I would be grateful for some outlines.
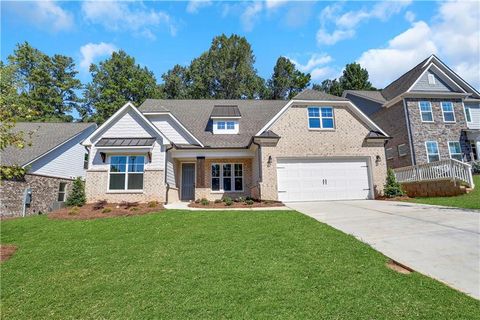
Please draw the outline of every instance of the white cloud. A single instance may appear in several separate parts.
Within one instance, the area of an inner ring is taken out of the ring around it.
[[[213,2],[210,0],[191,0],[190,2],[189,0],[186,10],[187,12],[193,14],[198,13],[199,9],[210,6]]]
[[[414,22],[409,29],[390,40],[385,48],[370,49],[361,55],[358,62],[369,71],[371,80],[375,86],[382,87],[386,85],[430,55],[435,54],[446,63],[463,78],[468,82],[477,87],[480,85],[480,27],[478,23],[480,19],[480,13],[478,9],[478,3],[458,1],[459,2],[450,2],[440,3],[438,12],[430,25],[423,21]]]
[[[288,58],[296,65],[297,69],[303,72],[310,73],[312,80],[316,81],[323,80],[328,77],[336,74],[335,69],[329,66],[324,65],[329,63],[333,60],[332,57],[326,54],[315,54],[317,53],[311,55],[308,61],[304,64],[300,63],[296,59]]]
[[[26,23],[31,23],[40,28],[55,32],[68,30],[72,28],[74,24],[74,18],[73,14],[62,8],[53,1],[47,0],[46,1],[26,2],[6,2],[7,9],[12,9],[17,14],[23,17]],[[3,2],[2,4],[2,10],[3,8]]]
[[[411,11],[407,11],[405,14],[405,18],[408,22],[412,23],[414,22],[416,18],[415,14]]]
[[[356,29],[360,23],[373,19],[377,19],[382,21],[386,21],[393,15],[398,13],[411,3],[411,0],[407,0],[403,1],[386,1],[378,2],[369,9],[365,8],[340,14],[343,5],[339,3],[325,7],[322,11],[320,15],[321,26],[317,33],[317,42],[320,44],[333,45],[339,41],[351,38],[355,35]],[[333,31],[328,31],[327,24],[334,25]]]
[[[242,24],[245,31],[252,31],[259,14],[260,14],[263,8],[263,4],[260,2],[253,2],[248,6],[242,14],[240,19],[241,19]]]
[[[89,43],[85,45],[80,48],[81,59],[80,64],[80,68],[84,71],[88,71],[90,66],[98,57],[110,55],[117,50],[116,46],[110,43],[100,42],[102,43]]]
[[[136,32],[137,34],[146,36],[149,38],[155,38],[154,30],[159,27],[166,27],[172,36],[176,36],[177,28],[173,18],[165,12],[161,11],[150,10],[140,3],[109,1],[100,1],[96,2],[88,1],[82,2],[82,11],[85,19],[89,22],[103,25],[106,29],[114,31],[130,30]]]
[[[272,10],[284,5],[289,1],[285,0],[267,0],[265,1],[266,7],[267,9]]]

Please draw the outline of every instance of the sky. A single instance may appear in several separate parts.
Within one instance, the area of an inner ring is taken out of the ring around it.
[[[272,0],[259,2],[211,1],[165,1],[73,1],[1,2],[1,58],[4,62],[17,44],[26,41],[38,49],[50,55],[61,54],[73,57],[79,71],[79,79],[85,84],[91,79],[88,70],[89,65],[107,58],[113,51],[122,49],[134,57],[139,64],[150,68],[160,83],[162,74],[177,64],[186,65],[209,48],[212,38],[223,33],[244,35],[251,45],[256,59],[255,66],[260,76],[269,79],[278,56],[285,56],[292,60],[300,70],[311,74],[313,83],[320,83],[323,79],[339,77],[346,63],[358,62],[369,71],[371,81],[374,86],[382,88],[430,55],[435,54],[475,88],[480,88],[480,1],[404,1],[356,2],[338,1],[298,1]]]

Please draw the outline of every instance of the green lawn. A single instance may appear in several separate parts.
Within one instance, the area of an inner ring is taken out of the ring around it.
[[[211,212],[165,211],[157,214],[86,221],[67,221],[51,220],[43,216],[1,222],[1,242],[15,244],[20,248],[13,257],[1,265],[1,311],[3,319],[52,319],[95,318],[124,319],[128,318],[199,319],[213,318],[258,319],[274,318],[279,319],[480,319],[480,302],[429,278],[416,273],[402,275],[385,267],[386,257],[351,237],[294,211],[250,212],[231,211]]]
[[[448,206],[455,207],[473,209],[480,209],[480,175],[473,176],[474,182],[476,186],[470,193],[463,195],[451,197],[422,197],[410,199],[411,202],[427,204],[436,205]]]

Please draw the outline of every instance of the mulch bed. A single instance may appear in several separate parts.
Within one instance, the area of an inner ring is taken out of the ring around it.
[[[123,216],[127,216],[142,215],[163,210],[165,209],[161,203],[141,203],[131,206],[126,206],[123,204],[113,203],[109,203],[100,207],[95,204],[87,204],[81,207],[76,207],[72,208],[70,207],[59,209],[48,214],[48,217],[52,219],[77,220],[85,220]]]
[[[413,199],[412,198],[406,195],[402,195],[404,196],[390,197],[380,196],[374,199],[376,200],[393,201],[407,201],[411,199]]]
[[[1,262],[5,261],[12,257],[15,252],[17,249],[18,248],[14,245],[0,245],[0,262]]]
[[[201,203],[197,203],[193,202],[188,205],[189,207],[198,208],[250,208],[273,207],[280,207],[284,206],[284,204],[280,202],[270,201],[255,201],[253,204],[249,205],[244,202],[233,202],[232,205],[228,206],[223,202],[217,203],[213,202],[215,201],[210,201],[210,205],[202,205]]]

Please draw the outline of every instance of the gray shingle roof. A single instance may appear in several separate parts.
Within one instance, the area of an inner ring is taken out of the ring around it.
[[[20,122],[15,125],[14,131],[21,131],[26,132],[24,136],[27,142],[31,142],[32,146],[27,146],[23,149],[19,149],[12,147],[8,147],[4,150],[0,152],[0,164],[6,166],[17,165],[21,166],[26,164],[80,133],[91,126],[97,126],[93,123],[50,123],[28,122]],[[31,138],[29,135],[30,131],[32,133]]]
[[[268,130],[264,132],[259,135],[259,137],[266,138],[279,138],[281,137],[274,132],[270,130]]]
[[[387,101],[380,91],[374,90],[345,90],[343,95],[352,94],[361,97],[378,102],[383,104]]]
[[[142,113],[151,112],[170,111],[189,131],[207,147],[246,147],[250,142],[252,137],[271,119],[286,105],[288,101],[282,100],[164,100],[148,99],[138,108]],[[214,107],[220,105],[237,105],[242,116],[239,120],[239,133],[230,135],[213,135],[212,130],[212,121],[210,117]]]
[[[102,138],[94,145],[97,146],[151,146],[155,143],[155,138]]]
[[[345,98],[332,95],[321,91],[311,89],[307,89],[297,94],[293,99],[296,100],[312,100],[331,101],[349,101],[349,100]]]
[[[241,117],[241,114],[237,105],[215,105],[212,110],[211,117]]]

